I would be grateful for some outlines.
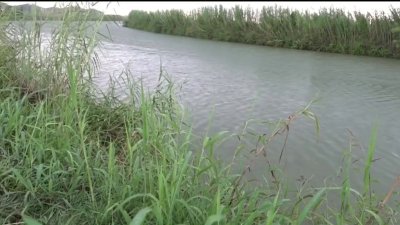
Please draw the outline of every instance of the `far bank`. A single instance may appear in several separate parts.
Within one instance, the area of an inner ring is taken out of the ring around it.
[[[222,41],[305,50],[368,56],[400,58],[400,50],[395,40],[399,38],[400,10],[391,8],[389,15],[382,12],[369,13],[365,15],[360,12],[348,13],[340,9],[322,9],[318,13],[300,12],[295,10],[273,7],[264,7],[261,11],[248,8],[244,9],[238,6],[230,9],[216,6],[214,7],[204,7],[186,14],[181,10],[173,10],[150,12],[132,10],[124,23],[126,27],[159,33]]]

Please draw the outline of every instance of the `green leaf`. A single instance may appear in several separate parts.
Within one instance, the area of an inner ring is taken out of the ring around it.
[[[34,219],[28,216],[23,216],[23,220],[25,224],[26,222],[26,225],[41,225],[43,224]]]
[[[366,209],[365,210],[365,211],[371,214],[379,224],[380,225],[384,224],[384,223],[381,217],[374,212],[370,210]]]
[[[217,215],[213,215],[209,216],[205,224],[206,225],[211,225],[224,219],[224,216],[220,214],[215,214]]]
[[[130,225],[141,225],[144,221],[147,214],[153,210],[149,207],[147,207],[142,209],[135,215],[135,216],[129,224]]]
[[[311,211],[321,202],[323,194],[324,194],[325,190],[325,188],[323,188],[316,194],[304,208],[300,215],[299,216],[297,224],[300,225],[306,218],[310,211]]]

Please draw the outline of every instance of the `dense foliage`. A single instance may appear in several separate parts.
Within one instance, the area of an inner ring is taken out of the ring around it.
[[[394,26],[400,24],[400,10],[392,8],[389,15],[382,12],[369,13],[365,15],[359,12],[350,13],[340,9],[322,9],[317,13],[303,12],[275,7],[264,7],[261,11],[248,8],[244,9],[238,6],[231,9],[226,9],[221,6],[204,7],[187,14],[180,10],[156,11],[158,12],[131,11],[125,23],[127,27],[159,33],[178,35],[223,41],[299,49],[351,54],[390,57],[400,57],[399,48],[392,42],[397,36],[391,31]]]

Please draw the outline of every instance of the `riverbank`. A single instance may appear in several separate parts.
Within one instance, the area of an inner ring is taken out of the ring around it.
[[[393,197],[382,198],[375,196],[371,187],[371,165],[373,160],[376,132],[373,133],[364,171],[364,189],[359,191],[352,189],[349,174],[351,157],[347,157],[344,165],[343,182],[339,186],[311,187],[304,180],[293,198],[288,198],[289,192],[299,187],[287,187],[284,182],[284,174],[279,173],[279,168],[270,170],[258,180],[266,183],[263,187],[255,187],[253,182],[244,182],[244,176],[251,167],[244,167],[243,173],[233,173],[231,166],[222,164],[215,155],[219,143],[227,138],[247,138],[223,133],[210,137],[204,137],[202,145],[198,147],[193,145],[190,126],[184,125],[182,111],[174,97],[174,85],[162,76],[157,91],[146,93],[140,83],[131,85],[131,97],[128,103],[119,102],[112,93],[105,93],[101,102],[93,95],[90,75],[94,75],[97,60],[95,50],[97,43],[96,29],[100,23],[87,23],[84,19],[66,18],[51,36],[48,49],[43,49],[39,26],[32,29],[8,29],[9,23],[1,23],[0,50],[0,223],[5,224],[59,224],[276,224],[380,224],[387,221],[396,225],[395,212],[387,206]],[[307,107],[275,126],[276,132],[259,136],[260,146],[265,145],[278,133],[285,133],[294,120],[306,116],[317,121]],[[332,195],[340,199],[340,206],[332,206],[329,200]],[[253,157],[261,157],[265,152],[259,147]],[[254,154],[239,147],[237,154]],[[17,42],[7,37],[19,37]]]
[[[230,9],[226,9],[221,6],[217,7],[205,7],[186,14],[182,11],[172,10],[153,12],[148,12],[132,10],[123,26],[146,31],[213,40],[279,47],[326,52],[383,57],[400,58],[400,50],[393,41],[399,38],[393,30],[399,23],[400,9],[391,9],[391,14],[379,13],[365,15],[358,12],[351,14],[339,9],[323,9],[316,13],[302,12],[282,8],[264,7],[261,11],[237,7]]]

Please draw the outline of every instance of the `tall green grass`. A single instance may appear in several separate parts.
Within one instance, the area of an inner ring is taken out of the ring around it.
[[[235,155],[246,150],[246,135],[252,135],[245,129],[239,136],[229,135],[224,132],[205,138],[201,146],[193,146],[193,135],[190,128],[184,125],[182,111],[174,97],[175,87],[168,79],[161,79],[156,91],[146,92],[141,84],[130,81],[127,70],[127,82],[131,95],[127,104],[120,102],[112,92],[105,93],[99,102],[94,94],[91,79],[97,67],[96,48],[98,41],[97,30],[101,23],[88,23],[85,14],[67,13],[57,30],[53,33],[46,49],[43,43],[40,26],[36,21],[20,25],[1,20],[0,53],[0,224],[91,224],[207,224],[336,224],[377,224],[397,224],[387,205],[377,206],[378,199],[370,193],[370,167],[376,139],[373,132],[365,175],[365,194],[352,189],[347,178],[343,185],[318,188],[304,187],[292,200],[288,197],[288,189],[276,173],[274,185],[254,187],[252,182],[245,181],[246,170],[240,174],[233,173],[230,165],[220,163],[215,153],[218,144],[225,140],[238,137],[242,140]],[[308,106],[276,124],[273,132],[267,136],[261,135],[259,139],[266,146],[280,134],[285,134],[293,120],[305,116],[315,121],[318,128],[318,118],[309,110]],[[342,208],[333,208],[329,206],[328,194],[341,197]],[[266,175],[264,179],[273,179]],[[254,157],[261,157],[258,152]]]
[[[298,49],[371,56],[392,57],[398,58],[400,54],[399,48],[393,42],[398,35],[393,33],[391,29],[400,23],[399,9],[391,8],[389,14],[379,12],[363,14],[359,12],[350,13],[340,9],[321,9],[318,13],[303,12],[277,7],[263,7],[260,11],[249,8],[244,9],[238,6],[230,9],[216,6],[214,7],[203,7],[186,14],[181,10],[173,10],[149,12],[135,10],[131,11],[125,23],[127,27],[159,33],[169,34],[224,41]]]

